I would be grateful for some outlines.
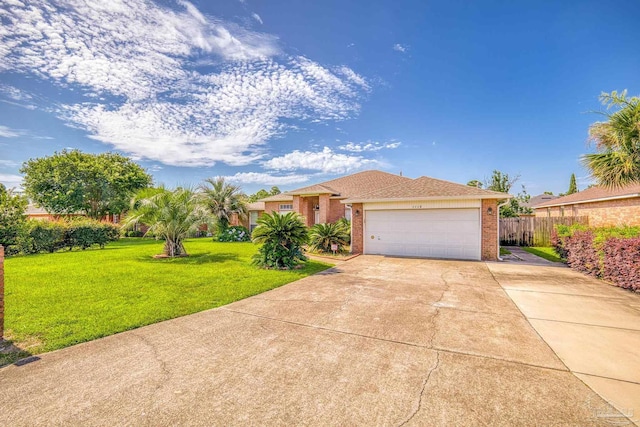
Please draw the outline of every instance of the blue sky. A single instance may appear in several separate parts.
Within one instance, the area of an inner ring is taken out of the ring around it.
[[[287,190],[364,169],[380,169],[413,177],[424,175],[464,183],[472,179],[484,180],[494,168],[519,178],[530,194],[567,191],[570,174],[575,171],[581,189],[589,183],[588,173],[580,166],[579,156],[593,149],[587,145],[587,126],[602,117],[591,112],[602,109],[597,98],[601,92],[628,89],[631,96],[640,94],[638,41],[640,37],[640,4],[637,0],[603,1],[402,1],[196,1],[88,0],[44,1],[4,0],[0,3],[0,181],[12,187],[20,184],[20,163],[70,147],[96,153],[112,150],[128,154],[151,172],[156,182],[171,185],[196,184],[206,177],[223,176],[241,185],[248,193],[275,185]]]

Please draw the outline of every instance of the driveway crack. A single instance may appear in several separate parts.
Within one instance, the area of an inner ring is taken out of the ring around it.
[[[407,425],[417,414],[421,410],[424,394],[432,374],[439,367],[440,361],[440,353],[436,351],[436,362],[434,366],[429,370],[425,379],[424,378],[415,410],[411,413],[407,419],[397,426],[400,427]]]

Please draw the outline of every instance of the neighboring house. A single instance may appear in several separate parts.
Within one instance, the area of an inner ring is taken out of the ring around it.
[[[265,198],[249,207],[250,225],[263,212],[296,212],[304,216],[307,227],[319,223],[333,222],[342,217],[352,220],[352,253],[483,260],[496,260],[498,256],[498,200],[511,198],[504,194],[426,177],[413,179],[375,170],[362,172]]]
[[[74,214],[68,215],[60,215],[52,214],[48,212],[43,208],[39,207],[33,203],[29,203],[25,212],[27,219],[42,220],[46,220],[53,221],[58,219],[62,217],[84,217],[85,215],[81,213]],[[109,214],[102,219],[102,220],[110,223],[117,224],[120,222],[120,216],[116,214]]]
[[[588,217],[589,225],[597,227],[601,226],[640,225],[640,184],[615,189],[609,189],[597,186],[572,194],[541,203],[534,207],[536,217],[553,217],[584,216]]]
[[[528,202],[524,203],[520,203],[521,208],[522,207],[534,209],[535,207],[536,206],[549,201],[559,198],[560,196],[551,195],[547,194],[541,194],[536,196],[532,196]]]

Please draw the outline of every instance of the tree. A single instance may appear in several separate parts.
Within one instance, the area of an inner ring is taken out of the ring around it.
[[[7,190],[3,184],[0,184],[0,244],[6,248],[16,244],[16,239],[20,232],[26,221],[25,211],[28,203],[26,197],[21,196],[13,193],[13,190]]]
[[[281,194],[281,190],[276,186],[273,186],[270,191],[264,190],[266,189],[260,189],[257,193],[253,194],[248,197],[248,202],[251,203],[267,197],[279,194]]]
[[[337,251],[341,252],[344,246],[347,246],[350,239],[350,229],[344,221],[338,221],[334,223],[316,224],[311,228],[309,237],[310,245],[310,250],[320,252],[331,252],[332,245],[337,245]]]
[[[529,214],[534,211],[530,208],[521,205],[528,203],[530,198],[523,184],[522,186],[522,191],[512,198],[509,201],[506,205],[500,207],[500,217],[516,217],[523,214]],[[487,190],[496,191],[508,194],[515,183],[519,180],[520,176],[512,177],[495,169],[490,179],[486,180],[484,185]]]
[[[247,208],[246,197],[241,191],[241,187],[224,182],[224,178],[219,177],[217,178],[208,178],[200,187],[202,199],[209,212],[213,214],[216,219],[216,224],[219,233],[223,231],[229,226],[230,220],[233,214],[237,214],[241,218],[246,218],[248,212]]]
[[[553,192],[551,191],[544,191],[544,193],[542,194],[549,195],[553,195]]]
[[[36,203],[52,213],[61,215],[83,213],[92,218],[99,219],[108,214],[119,214],[128,207],[129,201],[136,191],[149,186],[152,181],[151,176],[146,173],[144,169],[126,157],[116,153],[90,154],[75,150],[59,152],[47,157],[32,159],[24,163],[20,171],[24,176],[23,186],[28,196]]]
[[[614,188],[640,182],[640,97],[634,97],[628,98],[626,90],[619,94],[615,91],[601,94],[600,99],[607,109],[616,108],[616,111],[603,113],[606,117],[606,121],[593,123],[589,129],[589,139],[596,145],[597,153],[582,155],[582,161],[600,185]]]
[[[188,237],[190,232],[195,232],[201,224],[209,222],[210,216],[206,209],[201,204],[199,195],[191,189],[185,188],[178,188],[174,190],[169,190],[164,187],[141,189],[131,201],[130,209],[123,221],[123,228],[130,229],[136,224],[142,223],[150,227],[146,234],[152,234],[165,240],[164,254],[171,257],[188,255],[182,242]]]
[[[569,190],[564,194],[567,195],[573,194],[578,192],[575,174],[573,172],[570,179]]]
[[[258,226],[253,230],[252,239],[254,243],[262,244],[257,253],[253,258],[254,264],[267,268],[291,268],[308,258],[304,257],[302,246],[308,242],[308,230],[299,214],[291,212],[282,215],[276,212],[263,214],[258,220]]]
[[[465,185],[480,188],[482,188],[483,184],[483,183],[478,180],[471,180]]]

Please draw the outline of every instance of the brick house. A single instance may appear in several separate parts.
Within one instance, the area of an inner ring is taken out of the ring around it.
[[[616,189],[608,189],[604,187],[597,186],[569,195],[541,203],[534,206],[535,216],[540,217],[587,216],[589,220],[589,225],[598,227],[603,226],[640,225],[640,183]]]
[[[25,212],[28,219],[54,221],[61,218],[84,217],[87,215],[81,213],[68,215],[58,215],[50,213],[44,209],[32,203],[29,203]],[[109,222],[117,225],[120,221],[120,215],[116,214],[109,214],[102,218],[102,221]]]
[[[265,198],[249,206],[249,226],[253,229],[258,217],[265,212],[296,212],[302,215],[307,226],[319,223],[333,222],[343,217],[352,220],[352,253],[444,258],[496,260],[499,254],[498,243],[498,201],[512,196],[460,184],[424,177],[413,179],[380,171],[373,170],[361,172]]]

